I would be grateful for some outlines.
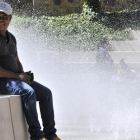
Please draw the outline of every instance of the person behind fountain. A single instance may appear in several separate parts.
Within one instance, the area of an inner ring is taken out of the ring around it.
[[[106,38],[103,38],[101,39],[99,44],[97,46],[96,61],[96,65],[99,71],[109,72],[110,73],[114,73],[115,71],[114,62],[111,56],[108,52],[109,49],[111,49],[111,45],[108,40],[108,38],[104,37]]]
[[[14,95],[20,95],[22,100],[23,108],[23,109],[27,122],[29,126],[29,131],[31,140],[59,140],[61,139],[57,137],[56,132],[54,117],[53,103],[52,98],[52,94],[50,90],[46,87],[35,81],[30,81],[31,79],[31,71],[25,72],[24,71],[21,63],[18,56],[15,36],[7,30],[12,18],[12,9],[10,5],[8,3],[4,2],[0,2],[0,55],[0,94],[5,94],[5,95],[9,94]],[[36,101],[39,101],[40,108],[43,125],[43,130],[41,130],[41,127],[38,118],[38,116],[36,108]]]

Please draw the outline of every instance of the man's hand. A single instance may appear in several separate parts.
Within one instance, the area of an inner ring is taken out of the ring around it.
[[[19,74],[19,78],[22,82],[23,81],[28,84],[30,85],[31,83],[30,78],[31,80],[31,76],[26,73],[21,73]]]
[[[31,71],[27,71],[29,72],[24,72],[29,75],[30,73],[31,75]]]
[[[32,78],[31,73],[33,72],[30,71],[26,71],[28,72],[24,72],[30,76],[30,85],[33,81],[34,79],[34,75]],[[31,80],[32,80],[32,81],[31,82]]]

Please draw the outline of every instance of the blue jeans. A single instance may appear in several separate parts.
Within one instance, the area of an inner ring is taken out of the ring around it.
[[[54,117],[53,103],[52,98],[52,94],[50,90],[46,87],[34,81],[31,85],[29,85],[22,81],[16,79],[10,78],[0,78],[0,94],[1,94],[20,95],[22,100],[23,108],[24,113],[28,124],[29,126],[29,131],[31,138],[31,140],[38,140],[41,138],[47,138],[50,140],[51,140],[56,136],[55,132],[56,133]],[[39,101],[40,111],[44,129],[41,132],[41,129],[40,124],[38,120],[38,116],[36,108],[36,101]]]

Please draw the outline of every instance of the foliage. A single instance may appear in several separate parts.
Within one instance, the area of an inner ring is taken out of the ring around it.
[[[59,48],[59,50],[93,50],[95,49],[98,42],[99,42],[100,38],[107,36],[110,40],[127,40],[130,38],[129,35],[129,31],[132,29],[138,29],[140,26],[139,18],[137,18],[137,15],[138,11],[136,11],[132,13],[113,13],[97,14],[94,12],[85,4],[83,10],[81,14],[73,14],[64,16],[56,17],[49,17],[45,16],[39,17],[20,17],[16,15],[15,14],[13,20],[14,26],[18,26],[18,28],[25,28],[29,30],[31,28],[35,30],[36,32],[44,35],[46,39],[50,38],[51,37],[57,41],[62,48]],[[70,48],[68,44],[73,44]],[[134,15],[135,12],[135,17]]]
[[[96,13],[100,13],[101,10],[100,7],[101,9],[100,4],[100,0],[86,0],[86,1],[88,5],[92,10],[93,11],[98,12]]]

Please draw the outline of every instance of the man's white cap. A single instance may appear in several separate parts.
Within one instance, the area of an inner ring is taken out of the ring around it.
[[[2,12],[8,15],[12,15],[12,9],[10,5],[8,3],[4,2],[0,2],[0,12]]]

